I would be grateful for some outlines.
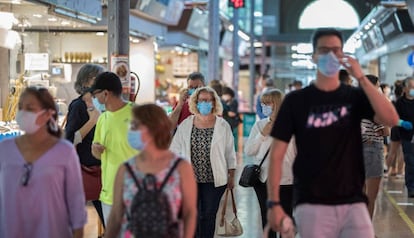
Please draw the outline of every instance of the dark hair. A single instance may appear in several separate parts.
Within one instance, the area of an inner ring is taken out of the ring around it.
[[[77,75],[76,80],[74,84],[74,88],[77,93],[81,95],[85,93],[87,89],[85,86],[90,80],[96,77],[96,76],[104,71],[104,69],[102,66],[95,64],[84,64],[80,69]]]
[[[326,36],[335,36],[339,38],[341,42],[341,46],[343,46],[343,38],[342,33],[334,28],[319,28],[315,30],[312,36],[312,40],[313,50],[315,53],[317,46],[317,42],[319,39],[320,38]]]
[[[62,131],[57,122],[58,122],[58,109],[56,104],[52,96],[49,92],[47,88],[29,87],[22,92],[22,93],[20,97],[22,97],[29,94],[34,96],[39,102],[42,108],[43,109],[48,110],[52,110],[56,113],[53,114],[53,120],[49,120],[47,123],[47,132],[53,136],[60,138],[62,135]]]
[[[223,93],[223,86],[219,80],[212,80],[211,82],[210,80],[209,86],[215,90],[218,95],[219,96],[221,97]]]
[[[293,86],[302,86],[303,85],[302,81],[298,80],[294,80],[293,82]]]
[[[339,80],[344,83],[349,83],[347,82],[351,79],[350,78],[348,71],[344,69],[341,69],[339,72]]]
[[[379,81],[378,77],[374,75],[365,75],[368,79],[373,85],[376,85]]]
[[[380,86],[381,89],[384,93],[384,89],[387,87],[390,87],[389,84],[385,83],[381,83]]]
[[[171,141],[172,135],[171,133],[173,128],[171,122],[168,117],[165,111],[160,107],[154,104],[151,103],[147,104],[138,105],[133,107],[132,112],[133,118],[137,120],[142,124],[148,127],[150,133],[153,137],[155,145],[159,149],[168,149]]]
[[[397,98],[401,97],[403,94],[403,82],[400,80],[396,80],[394,83],[394,94],[396,97]]]
[[[199,72],[194,72],[192,73],[188,76],[187,81],[190,80],[200,80],[203,84],[204,86],[205,84],[205,78],[203,74]]]
[[[120,96],[122,92],[122,84],[120,79],[115,73],[107,71],[107,72],[100,73],[100,74],[96,76],[96,79],[94,84],[91,89],[92,91],[99,90],[107,90],[111,92],[116,96]]]
[[[223,87],[223,94],[227,94],[231,96],[233,98],[235,97],[235,93],[234,90],[233,90],[229,87]]]

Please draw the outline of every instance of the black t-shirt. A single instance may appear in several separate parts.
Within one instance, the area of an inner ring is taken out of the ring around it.
[[[68,109],[67,122],[65,129],[65,138],[73,143],[74,139],[74,135],[76,131],[77,131],[89,120],[89,116],[87,112],[87,107],[84,101],[79,97],[71,102]],[[92,155],[91,151],[91,147],[94,135],[95,128],[94,126],[84,138],[83,138],[82,142],[76,145],[76,149],[82,165],[89,166],[93,166],[101,164],[100,160],[98,160]]]
[[[292,92],[287,95],[282,105],[271,133],[273,137],[286,142],[290,141],[291,135],[295,136],[297,148],[297,156],[293,165],[294,183],[294,204],[308,203],[317,204],[347,204],[357,202],[366,202],[366,198],[362,191],[365,177],[362,148],[361,129],[361,118],[372,119],[374,114],[373,110],[367,98],[361,89],[341,84],[339,88],[331,92],[325,92],[318,89],[313,85],[307,87],[301,90]]]
[[[398,99],[395,104],[396,109],[399,115],[400,119],[411,122],[414,126],[414,100],[410,100],[403,96]],[[410,141],[413,136],[414,131],[412,130],[405,130],[404,128],[400,127],[399,128],[399,132],[401,141],[402,140],[406,140]]]

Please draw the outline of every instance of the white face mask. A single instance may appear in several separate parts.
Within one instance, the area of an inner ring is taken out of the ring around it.
[[[273,108],[270,106],[266,105],[262,103],[261,105],[262,107],[262,111],[263,115],[265,115],[267,117],[271,116],[272,112],[273,112]]]
[[[36,121],[39,115],[45,112],[45,110],[40,111],[36,113],[24,110],[19,110],[16,114],[16,121],[20,129],[20,130],[24,131],[27,134],[33,134],[38,131],[41,126],[41,125],[36,124]]]

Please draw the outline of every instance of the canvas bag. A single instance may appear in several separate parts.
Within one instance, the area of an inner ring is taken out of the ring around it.
[[[219,225],[217,228],[217,235],[226,237],[233,236],[239,236],[243,234],[243,229],[239,220],[237,216],[237,212],[233,191],[233,189],[226,189],[225,194],[225,196],[224,203],[222,207],[220,220]],[[230,190],[232,207],[233,209],[234,217],[235,218],[229,219],[225,217],[228,200],[228,196]]]

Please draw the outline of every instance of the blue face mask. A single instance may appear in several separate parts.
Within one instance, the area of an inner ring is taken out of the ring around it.
[[[414,97],[414,89],[410,89],[409,92],[409,96]]]
[[[207,115],[211,113],[212,109],[212,102],[198,102],[197,104],[197,108],[201,115]]]
[[[145,145],[143,141],[142,140],[141,131],[137,130],[128,130],[128,134],[127,136],[129,145],[133,148],[137,150],[143,150],[145,147]]]
[[[261,105],[262,107],[262,113],[267,117],[271,116],[272,112],[273,112],[273,108],[270,106],[266,105],[262,103]]]
[[[105,104],[101,104],[96,97],[93,97],[92,101],[95,108],[100,111],[102,112],[105,111]]]
[[[324,75],[328,77],[330,77],[336,74],[339,70],[341,65],[339,61],[332,51],[330,51],[330,52],[326,54],[322,54],[318,56],[317,66],[319,71],[320,72]]]
[[[190,88],[188,91],[188,93],[190,96],[194,93],[196,89],[194,88]]]

